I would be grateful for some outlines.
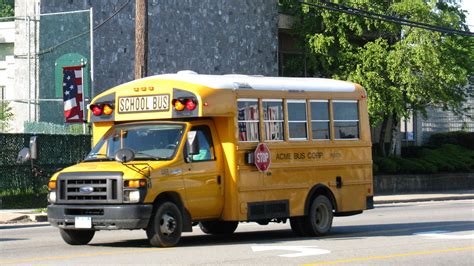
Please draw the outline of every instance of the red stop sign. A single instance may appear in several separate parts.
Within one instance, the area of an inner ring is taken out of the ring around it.
[[[258,169],[258,170],[262,172],[266,172],[270,166],[271,160],[270,150],[268,149],[267,145],[263,143],[259,143],[256,148],[254,154],[255,160],[255,165]]]

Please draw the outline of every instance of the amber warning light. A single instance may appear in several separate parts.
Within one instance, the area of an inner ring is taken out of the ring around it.
[[[176,111],[182,111],[186,109],[190,111],[192,111],[196,108],[197,104],[197,103],[196,99],[192,98],[177,98],[179,99],[174,99],[172,100],[172,104],[174,107]]]
[[[95,116],[107,115],[111,115],[113,112],[114,107],[113,104],[108,104],[108,103],[106,104],[94,104],[90,105],[90,109]]]

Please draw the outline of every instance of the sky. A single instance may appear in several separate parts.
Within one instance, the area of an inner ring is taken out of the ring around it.
[[[471,32],[474,31],[474,0],[462,0],[462,1],[461,5],[462,9],[467,10],[469,13],[466,20]]]

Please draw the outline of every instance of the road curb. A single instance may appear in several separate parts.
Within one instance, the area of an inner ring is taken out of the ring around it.
[[[373,204],[380,204],[401,203],[410,203],[417,202],[438,201],[459,200],[465,200],[474,199],[474,195],[463,195],[459,196],[454,196],[438,197],[434,197],[405,199],[395,199],[379,200],[375,199]]]

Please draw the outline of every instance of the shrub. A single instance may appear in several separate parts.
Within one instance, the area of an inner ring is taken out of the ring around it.
[[[410,159],[398,158],[394,158],[394,161],[397,163],[398,167],[398,173],[407,173],[405,174],[412,173],[424,173],[426,172],[425,165],[421,163],[420,163],[418,159]]]
[[[44,208],[48,205],[47,198],[47,193],[41,192],[43,193],[25,193],[13,195],[0,196],[1,202],[1,209],[13,209],[36,208]]]
[[[409,157],[401,157],[374,158],[374,173],[393,174],[399,173],[402,174],[428,174],[442,172],[474,171],[474,151],[457,145],[449,144],[445,144],[437,147],[422,147],[418,149],[413,149]],[[417,155],[419,156],[412,157],[412,156]]]
[[[452,144],[461,146],[474,150],[474,132],[454,131],[455,132],[438,133],[431,135],[428,142],[428,145],[436,146],[440,146],[444,144]]]
[[[375,164],[377,164],[377,169],[378,169],[380,173],[393,174],[397,173],[398,169],[398,165],[397,164],[394,160],[393,158],[388,157],[386,158],[376,158],[374,161]]]

